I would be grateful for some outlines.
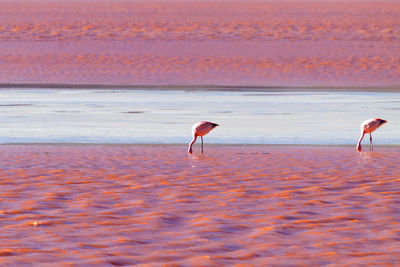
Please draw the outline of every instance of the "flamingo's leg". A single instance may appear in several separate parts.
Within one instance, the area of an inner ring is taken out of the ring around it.
[[[201,145],[201,151],[203,154],[203,137],[201,135],[201,142],[202,140]]]
[[[373,151],[373,144],[372,139],[372,135],[370,132],[370,150]]]

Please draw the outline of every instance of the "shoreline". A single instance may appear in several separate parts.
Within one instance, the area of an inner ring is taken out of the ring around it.
[[[400,85],[386,86],[363,86],[359,85],[339,86],[309,85],[311,86],[275,86],[265,85],[267,86],[257,85],[206,85],[178,84],[177,85],[169,84],[164,85],[160,84],[151,85],[147,84],[117,84],[75,83],[0,83],[0,90],[3,89],[68,89],[87,90],[91,89],[96,90],[153,90],[155,91],[160,90],[183,91],[187,90],[194,91],[229,91],[238,92],[242,91],[277,92],[306,92],[304,91],[339,92],[400,92]]]
[[[116,146],[131,147],[135,146],[144,147],[166,147],[170,146],[187,147],[187,144],[179,143],[120,143],[90,143],[86,142],[80,143],[78,142],[72,143],[54,142],[56,143],[46,142],[39,143],[1,143],[0,146],[51,146],[109,146],[111,147]],[[287,147],[291,148],[295,147],[308,148],[324,148],[322,147],[331,148],[350,148],[355,147],[355,144],[291,144],[224,144],[208,143],[207,146],[212,148],[213,147],[223,147],[227,148],[236,147],[255,147],[253,148],[262,147]],[[400,148],[400,144],[383,144],[381,145],[374,145],[374,148]],[[368,144],[364,144],[365,148],[370,146]]]

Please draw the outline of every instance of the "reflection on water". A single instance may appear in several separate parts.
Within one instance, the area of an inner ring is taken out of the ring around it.
[[[186,146],[148,145],[125,146],[119,145],[36,145],[0,146],[0,184],[1,188],[0,219],[0,264],[13,266],[27,264],[56,265],[126,265],[143,264],[158,265],[166,263],[175,266],[231,266],[238,264],[261,266],[286,266],[304,264],[311,266],[332,265],[394,265],[399,261],[400,201],[399,189],[400,173],[399,167],[400,149],[378,147],[378,152],[357,153],[353,147],[243,146],[208,146],[204,156],[197,153],[187,157]]]
[[[205,137],[206,143],[267,144],[355,144],[359,137],[359,124],[367,118],[379,117],[388,120],[388,124],[374,133],[376,144],[399,144],[400,121],[397,110],[400,94],[395,92],[278,92],[170,90],[92,90],[66,89],[48,90],[30,89],[28,90],[0,90],[0,110],[2,117],[0,132],[0,143],[72,142],[106,143],[188,143],[191,138],[191,126],[195,121],[206,120],[218,122],[222,127]]]

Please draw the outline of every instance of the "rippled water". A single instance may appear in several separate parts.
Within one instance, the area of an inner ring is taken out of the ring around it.
[[[141,264],[177,266],[215,266],[241,264],[261,266],[286,266],[357,265],[395,266],[400,260],[400,201],[399,190],[400,174],[399,167],[400,149],[379,147],[375,152],[357,153],[353,147],[254,146],[207,146],[204,156],[198,155],[198,146],[193,156],[186,155],[186,146],[58,145],[2,145],[0,149],[0,184],[1,188],[0,219],[0,264],[8,266],[39,264],[58,265],[124,265]]]
[[[399,134],[400,130],[399,112],[400,92],[334,92],[270,90],[256,93],[251,87],[238,91],[193,90],[94,90],[62,89],[46,90],[36,89],[14,90],[0,90],[0,110],[1,114],[0,143],[35,143],[40,142],[87,143],[189,143],[191,136],[191,126],[196,121],[207,120],[223,125],[205,137],[206,143],[267,144],[355,144],[359,136],[359,124],[369,118],[379,117],[388,120],[387,124],[373,134],[376,144],[400,144]]]
[[[396,0],[388,0],[383,4],[379,1],[294,1],[179,1],[167,0],[129,1],[121,0],[111,1],[93,0],[71,1],[51,1],[45,0],[29,1],[1,0],[0,8],[0,82],[9,83],[66,83],[161,84],[239,84],[287,86],[322,85],[339,86],[360,85],[400,85],[400,62],[398,54],[400,47],[400,28],[399,23],[400,3]]]

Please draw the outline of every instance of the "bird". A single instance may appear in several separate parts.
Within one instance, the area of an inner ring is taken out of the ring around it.
[[[203,154],[203,136],[207,134],[213,129],[217,126],[221,126],[218,124],[206,121],[202,121],[195,123],[192,127],[192,132],[193,138],[189,144],[188,151],[188,153],[192,153],[192,147],[196,140],[199,135],[201,138],[201,151]]]
[[[370,148],[371,152],[373,150],[372,137],[371,133],[387,122],[387,121],[382,119],[376,118],[372,119],[370,119],[365,121],[361,123],[361,135],[358,142],[356,147],[358,151],[361,151],[361,142],[364,137],[365,134],[368,133],[370,134]]]

